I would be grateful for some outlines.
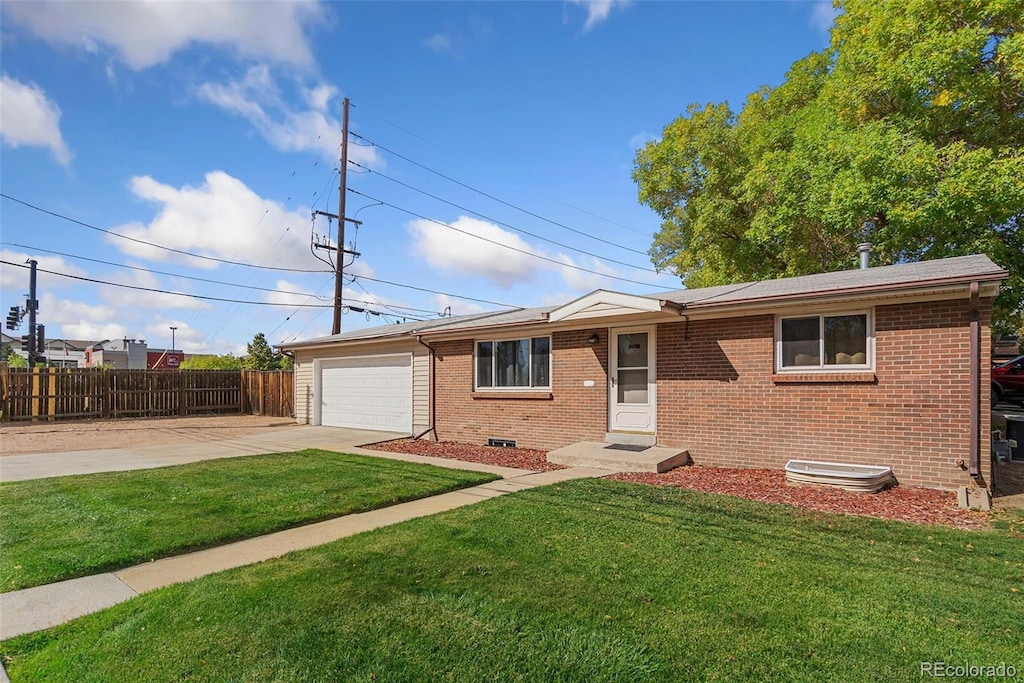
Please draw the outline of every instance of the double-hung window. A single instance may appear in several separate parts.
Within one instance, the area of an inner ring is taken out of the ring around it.
[[[855,369],[866,369],[872,366],[872,317],[869,311],[782,317],[777,319],[776,340],[776,366],[778,370]]]
[[[508,389],[513,390],[536,389],[550,389],[551,365],[551,338],[547,336],[507,340],[477,341],[475,347],[475,388],[480,389]]]

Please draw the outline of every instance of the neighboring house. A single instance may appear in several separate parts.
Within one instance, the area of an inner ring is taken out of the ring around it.
[[[491,439],[510,440],[523,447],[554,449],[577,441],[637,438],[687,450],[697,465],[781,468],[790,458],[888,465],[902,483],[949,488],[972,484],[991,486],[989,381],[991,303],[1007,273],[982,254],[941,260],[647,295],[635,295],[599,290],[561,306],[506,311],[373,328],[281,346],[295,355],[296,415],[298,422],[384,430],[482,444]]]

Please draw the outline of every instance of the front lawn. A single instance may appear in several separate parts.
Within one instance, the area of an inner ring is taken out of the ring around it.
[[[921,662],[943,661],[952,666],[1009,664],[1024,672],[1020,630],[1024,603],[1024,542],[1003,532],[972,532],[810,512],[716,495],[601,480],[582,480],[531,490],[367,533],[274,560],[163,589],[55,629],[6,641],[0,647],[13,680],[84,680],[391,681],[433,680],[568,681],[873,681],[920,680]]]
[[[165,468],[46,479],[0,484],[0,593],[124,567],[156,558],[226,543],[336,516],[365,511],[493,480],[493,475],[317,450],[231,458]]]

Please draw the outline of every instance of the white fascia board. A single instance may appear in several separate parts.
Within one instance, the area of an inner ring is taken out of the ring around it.
[[[629,313],[644,312],[654,313],[663,311],[663,302],[656,299],[624,293],[601,290],[597,290],[552,311],[548,315],[549,322],[556,322],[569,319],[597,305],[604,305],[627,309]]]

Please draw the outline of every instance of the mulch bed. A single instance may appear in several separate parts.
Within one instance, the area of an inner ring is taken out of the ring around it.
[[[986,525],[987,517],[985,513],[958,508],[955,493],[915,487],[895,486],[875,494],[862,494],[824,486],[787,484],[784,471],[764,469],[737,469],[696,466],[676,468],[664,474],[644,473],[619,473],[609,477],[620,481],[677,487],[712,493],[731,495],[762,502],[785,504],[822,512],[864,516],[915,523],[943,525],[961,529],[980,529]]]
[[[698,466],[679,467],[664,474],[646,473],[617,473],[607,478],[626,482],[677,487],[704,492],[731,495],[762,502],[784,504],[821,512],[865,516],[913,523],[943,525],[961,529],[979,529],[986,526],[988,517],[985,513],[958,508],[955,493],[915,487],[895,486],[875,494],[861,494],[824,486],[788,484],[783,471],[766,469],[740,469]],[[497,448],[457,442],[400,439],[366,446],[370,449],[444,458],[537,471],[557,470],[564,467],[546,461],[546,451],[518,448]]]
[[[450,459],[506,467],[537,471],[563,470],[563,466],[546,462],[546,451],[520,448],[502,448],[447,441],[436,442],[423,440],[401,439],[365,446],[370,449]]]

